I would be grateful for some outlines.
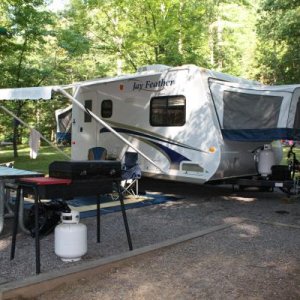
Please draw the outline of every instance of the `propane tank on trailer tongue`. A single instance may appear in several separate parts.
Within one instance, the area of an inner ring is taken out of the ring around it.
[[[70,213],[61,213],[61,219],[62,223],[56,226],[55,231],[55,254],[62,259],[61,260],[66,262],[79,261],[83,255],[87,253],[87,229],[86,225],[79,223],[79,212],[75,211],[71,211]]]
[[[274,164],[275,166],[275,157],[274,152],[272,148],[271,144],[266,144],[262,147],[264,148],[258,153],[258,173],[263,177],[267,177],[272,174],[271,168]]]

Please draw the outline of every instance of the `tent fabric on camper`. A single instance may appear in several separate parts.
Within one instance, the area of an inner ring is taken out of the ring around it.
[[[65,108],[55,110],[55,114],[57,125],[57,132],[71,132],[72,122],[72,105],[69,106]]]
[[[239,141],[269,141],[283,139],[300,140],[300,122],[298,121],[300,116],[299,105],[300,90],[299,86],[283,86],[279,87],[271,86],[253,86],[210,80],[210,88],[224,139]]]
[[[55,110],[55,114],[57,127],[56,138],[56,142],[59,144],[63,144],[63,145],[72,143],[71,142],[72,121],[72,105],[62,109]]]

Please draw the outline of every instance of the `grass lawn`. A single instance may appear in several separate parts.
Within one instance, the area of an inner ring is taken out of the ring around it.
[[[287,162],[287,156],[288,152],[290,149],[290,147],[283,147],[283,158],[281,162],[281,164],[285,164],[286,166]],[[297,159],[300,160],[300,147],[298,146],[297,146],[292,150],[295,152],[296,156]]]
[[[36,171],[41,173],[48,174],[48,167],[50,163],[56,160],[69,160],[64,155],[59,152],[54,148],[49,146],[44,146],[40,148],[39,153],[36,159],[30,159],[29,155],[30,151],[28,147],[18,147],[18,153],[19,157],[14,159],[13,155],[13,151],[11,146],[8,146],[0,148],[0,163],[14,161],[14,167],[20,169]],[[70,156],[71,151],[71,147],[65,147],[60,149]]]
[[[20,146],[18,150],[19,157],[14,159],[13,155],[13,151],[11,146],[7,146],[0,148],[0,163],[14,161],[15,168],[35,171],[45,173],[43,174],[48,174],[48,167],[50,163],[56,160],[66,160],[68,159],[54,148],[49,146],[45,146],[41,147],[37,159],[30,159],[29,154],[29,148]],[[283,147],[283,158],[280,164],[287,164],[287,153],[290,148],[288,147]],[[71,151],[71,147],[64,147],[60,149],[62,149],[66,154],[70,156]],[[300,160],[300,148],[295,146],[294,150],[296,154],[298,159]]]

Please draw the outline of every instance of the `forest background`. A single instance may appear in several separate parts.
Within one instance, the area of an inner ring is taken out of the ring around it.
[[[52,9],[50,0],[1,0],[0,5],[0,65],[1,75],[0,88],[65,84],[100,77],[113,76],[136,71],[139,66],[154,64],[163,64],[173,66],[192,64],[246,78],[258,80],[266,84],[287,84],[300,83],[300,4],[299,0],[176,0],[71,0],[59,11]],[[11,110],[19,117],[39,130],[49,139],[54,139],[56,128],[54,113],[55,109],[66,107],[68,102],[59,96],[53,101],[2,101],[1,105]],[[15,145],[27,142],[29,130],[20,125],[0,109],[0,141],[13,141]]]

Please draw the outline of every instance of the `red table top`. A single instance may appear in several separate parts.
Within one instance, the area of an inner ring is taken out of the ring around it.
[[[19,181],[21,183],[30,183],[38,185],[67,185],[71,184],[72,180],[71,179],[67,179],[48,177],[34,177],[30,178],[20,178]]]

